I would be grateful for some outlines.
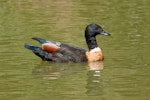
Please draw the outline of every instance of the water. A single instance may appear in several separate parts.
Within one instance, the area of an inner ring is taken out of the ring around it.
[[[149,25],[149,0],[128,0],[124,1],[98,0],[93,1],[89,0],[83,1],[85,0],[65,0],[61,1],[55,0],[1,0],[0,3],[0,69],[0,100],[66,100],[149,100],[150,96],[149,95],[150,90],[149,86],[150,82],[149,78],[150,54]],[[44,62],[29,51],[23,47],[24,43],[29,43],[40,46],[34,41],[30,39],[33,37],[41,37],[50,40],[55,40],[88,49],[87,48],[84,38],[84,32],[85,26],[90,23],[96,23],[101,24],[106,31],[113,35],[109,37],[101,36],[97,36],[97,40],[103,51],[105,56],[105,59],[103,63],[104,67],[100,70],[89,70],[87,63],[76,63],[78,64],[70,63],[69,64],[63,63],[54,63]]]

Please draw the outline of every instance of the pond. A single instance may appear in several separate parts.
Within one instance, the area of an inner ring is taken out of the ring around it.
[[[149,69],[150,71],[150,45],[150,38],[149,29],[150,19],[149,0],[126,0],[121,2],[117,0],[91,0],[40,0],[1,0],[0,3],[0,65],[0,100],[149,100],[150,96],[149,94],[150,90],[149,86],[150,82],[149,78],[150,76]],[[99,70],[89,70],[88,63],[56,63],[43,61],[32,53],[32,52],[24,48],[24,43],[30,43],[39,46],[41,46],[30,38],[35,37],[40,37],[49,40],[57,41],[80,47],[87,49],[84,37],[85,26],[91,23],[96,23],[101,25],[107,32],[111,33],[111,37],[97,36],[98,45],[102,48],[105,58],[103,62],[103,69]]]

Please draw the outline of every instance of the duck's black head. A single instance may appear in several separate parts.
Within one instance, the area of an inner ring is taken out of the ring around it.
[[[100,26],[96,24],[91,24],[87,25],[85,32],[85,36],[88,37],[94,37],[99,34],[106,35],[110,35],[110,34],[104,31],[101,26]]]
[[[99,34],[109,36],[110,34],[104,31],[102,27],[96,24],[90,24],[86,27],[85,32],[85,36],[87,44],[89,48],[89,50],[94,49],[96,47],[98,47],[95,36]]]

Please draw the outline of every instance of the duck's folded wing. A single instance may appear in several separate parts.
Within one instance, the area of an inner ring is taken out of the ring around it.
[[[86,59],[85,54],[86,50],[82,49],[78,47],[68,45],[64,44],[61,44],[59,48],[58,48],[56,52],[50,52],[46,51],[39,47],[28,44],[25,44],[25,48],[29,49],[30,50],[35,54],[41,58],[43,60],[58,62],[83,62],[88,60]]]

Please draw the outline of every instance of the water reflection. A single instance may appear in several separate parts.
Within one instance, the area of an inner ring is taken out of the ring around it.
[[[46,62],[41,62],[41,64],[36,67],[32,70],[33,75],[39,75],[43,78],[41,79],[48,80],[54,80],[59,78],[60,76],[61,71],[60,73],[61,69],[61,68],[60,66],[58,70],[58,67],[54,66],[47,65],[49,64]]]
[[[95,96],[101,95],[104,94],[104,90],[103,83],[102,79],[101,74],[102,71],[104,66],[103,67],[103,62],[98,62],[86,63],[82,63],[78,64],[74,63],[69,64],[63,63],[55,63],[41,62],[41,64],[34,68],[32,72],[35,76],[41,77],[41,79],[46,80],[49,82],[49,80],[58,80],[55,85],[53,83],[52,86],[53,84],[56,90],[57,88],[57,86],[55,86],[57,83],[59,81],[61,82],[61,86],[63,87],[61,91],[63,95],[64,94],[68,94],[66,93],[65,92],[68,87],[70,89],[71,87],[71,90],[69,90],[69,93],[76,92],[81,88],[86,89],[85,92],[86,95]],[[71,77],[66,80],[66,79],[63,78],[67,76],[73,76]],[[47,88],[49,88],[50,84]],[[61,80],[62,80],[63,80],[62,83]],[[51,84],[51,83],[52,82],[48,83]],[[85,69],[87,68],[88,70]]]
[[[101,72],[103,69],[104,68],[103,63],[102,61],[97,61],[99,62],[89,62],[88,64],[88,68],[89,70],[87,74],[88,79],[87,80],[87,87],[86,85],[87,90],[86,94],[89,95],[95,96],[96,95],[102,95],[104,91],[103,82],[102,84]]]
[[[89,62],[88,64],[88,68],[87,66],[88,70],[101,70],[105,67],[104,66],[102,61],[98,61],[96,62]]]
[[[49,62],[51,63],[43,61],[42,60],[41,64],[40,64],[32,70],[33,75],[36,75],[42,77],[42,79],[49,80],[59,79],[64,76],[68,76],[72,74],[77,73],[81,71],[83,70],[81,69],[85,69],[84,64],[86,63],[80,63],[82,64],[78,63],[59,63]]]

